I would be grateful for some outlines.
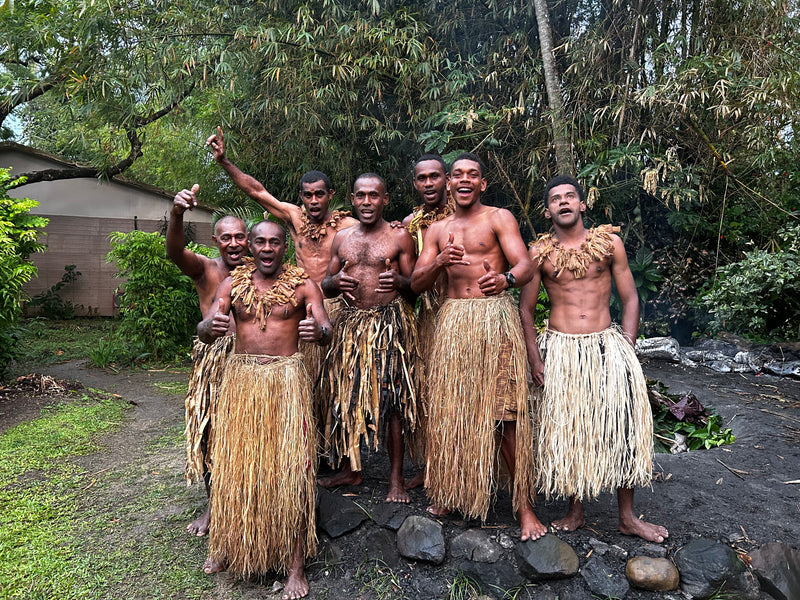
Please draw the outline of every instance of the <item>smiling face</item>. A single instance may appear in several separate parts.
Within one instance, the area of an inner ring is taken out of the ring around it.
[[[329,188],[323,180],[318,180],[310,183],[305,182],[301,184],[300,196],[303,204],[307,211],[308,217],[311,222],[318,223],[322,221],[328,212],[329,204],[333,194],[333,190]]]
[[[247,234],[245,225],[240,219],[230,216],[225,216],[216,223],[212,237],[214,243],[220,252],[220,256],[225,265],[231,269],[242,264],[247,246]]]
[[[383,210],[388,203],[388,195],[381,180],[376,178],[367,176],[357,179],[354,185],[354,189],[351,195],[351,201],[356,218],[364,225],[373,225],[382,219]]]
[[[572,227],[582,219],[582,215],[586,209],[585,203],[581,201],[578,191],[573,185],[568,184],[564,184],[553,187],[549,192],[547,204],[544,213],[546,218],[551,219],[554,225],[562,229],[566,229]]]
[[[447,178],[444,170],[440,162],[436,160],[425,160],[419,162],[415,167],[413,184],[415,189],[422,199],[425,205],[429,210],[446,204],[447,182]]]
[[[463,208],[467,208],[478,202],[482,193],[486,188],[486,180],[483,178],[480,164],[472,160],[466,159],[462,159],[456,161],[451,168],[450,178],[447,186],[455,200],[456,204]]]
[[[274,276],[281,267],[286,248],[285,232],[278,224],[268,221],[262,221],[252,227],[250,234],[250,250],[255,262],[257,270],[266,277]]]

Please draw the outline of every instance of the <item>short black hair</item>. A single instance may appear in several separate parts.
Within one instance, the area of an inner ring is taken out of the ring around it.
[[[311,170],[303,174],[299,183],[299,190],[302,191],[303,183],[310,184],[322,180],[328,190],[333,189],[330,180],[326,174],[317,170]]]
[[[355,190],[355,185],[358,181],[362,179],[371,178],[379,180],[382,186],[383,186],[384,194],[388,192],[387,184],[384,178],[377,174],[373,172],[367,172],[361,174],[354,180],[353,187]]]
[[[440,155],[436,154],[424,154],[416,160],[413,166],[413,172],[421,162],[428,161],[436,161],[442,166],[443,173],[448,174],[448,167],[445,161]]]
[[[269,224],[274,226],[278,228],[282,232],[284,244],[287,244],[286,230],[283,226],[276,222],[269,219],[264,219],[252,225],[248,233],[248,240],[252,242],[252,234],[254,230],[258,227],[263,224]]]
[[[580,202],[585,202],[585,194],[583,188],[576,178],[571,176],[562,174],[563,175],[558,175],[550,179],[546,184],[543,196],[543,202],[546,208],[548,204],[549,198],[549,192],[551,189],[560,185],[572,185],[576,190],[578,194]]]
[[[245,221],[241,218],[235,215],[226,214],[222,216],[216,220],[213,226],[212,232],[215,237],[217,234],[217,228],[219,225],[228,221],[233,221],[237,222],[241,224],[243,229],[247,232],[247,227]]]
[[[469,160],[478,163],[481,177],[484,177],[485,172],[486,168],[482,160],[475,153],[469,152],[463,152],[456,157],[451,164],[450,168],[452,172],[452,166],[457,162],[461,160]]]

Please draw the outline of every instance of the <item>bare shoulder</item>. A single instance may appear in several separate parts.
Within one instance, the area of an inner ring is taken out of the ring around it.
[[[412,213],[406,216],[401,222],[403,227],[408,227],[413,219],[414,213],[413,211]]]

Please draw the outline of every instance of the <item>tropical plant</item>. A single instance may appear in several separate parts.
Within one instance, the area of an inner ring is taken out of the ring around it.
[[[82,273],[76,270],[76,265],[72,264],[64,267],[65,272],[62,276],[61,280],[46,290],[34,295],[27,304],[28,307],[34,307],[39,308],[40,315],[46,318],[55,319],[72,319],[75,315],[75,307],[70,301],[62,299],[60,293],[62,288],[75,282]]]

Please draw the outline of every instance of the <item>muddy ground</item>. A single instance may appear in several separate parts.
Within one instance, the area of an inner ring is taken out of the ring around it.
[[[737,438],[731,446],[676,455],[657,454],[653,487],[636,492],[636,509],[647,519],[667,526],[671,535],[664,545],[670,553],[698,535],[728,543],[744,554],[771,540],[797,545],[800,540],[800,398],[800,381],[763,375],[721,374],[654,361],[644,365],[646,375],[668,384],[671,393],[694,392],[701,402],[720,413]],[[84,386],[117,394],[133,405],[123,426],[104,440],[104,451],[77,459],[90,472],[108,475],[146,458],[150,472],[169,481],[177,492],[165,500],[160,516],[181,529],[192,515],[199,515],[205,503],[202,488],[181,488],[184,456],[178,442],[156,453],[144,451],[153,441],[182,428],[183,406],[181,395],[161,391],[154,382],[184,382],[187,374],[170,370],[114,372],[91,368],[76,362],[48,367],[44,372],[59,380],[77,380]],[[370,520],[353,533],[333,541],[321,533],[321,556],[309,566],[310,598],[407,598],[417,600],[444,598],[456,574],[452,565],[433,566],[401,559],[389,569],[371,567],[369,541],[380,527]],[[616,501],[610,494],[587,506],[587,527],[577,532],[559,534],[585,562],[592,538],[635,552],[642,542],[616,532]],[[356,499],[369,512],[379,510],[387,490],[388,462],[383,452],[366,457],[363,485],[338,489],[334,492]],[[0,393],[0,432],[21,421],[35,418],[40,408],[58,397],[37,394],[23,387],[20,391]],[[270,578],[258,583],[234,581],[224,574],[213,575],[213,592],[199,592],[199,598],[280,598]],[[535,597],[588,598],[574,580],[524,588],[517,598]],[[485,526],[492,532],[518,535],[507,494],[501,492]],[[206,545],[206,538],[190,538],[165,552],[200,568]],[[124,478],[112,478],[102,497],[114,511],[114,499],[137,494],[137,485]],[[447,541],[470,527],[481,527],[479,522],[465,522],[457,514],[441,519]],[[534,510],[544,523],[564,514],[566,502],[539,502]],[[409,514],[427,515],[423,490],[413,490]],[[679,593],[661,594],[631,590],[628,598],[680,598]],[[198,590],[175,591],[170,597],[198,597]],[[133,529],[144,538],[150,525],[144,520]],[[407,476],[415,472],[407,462]],[[98,502],[101,497],[87,498],[87,502]]]

